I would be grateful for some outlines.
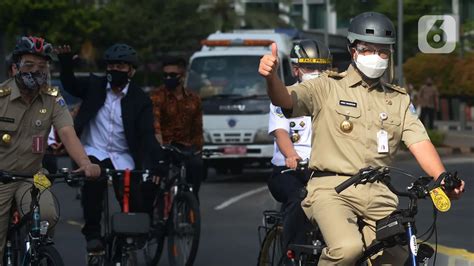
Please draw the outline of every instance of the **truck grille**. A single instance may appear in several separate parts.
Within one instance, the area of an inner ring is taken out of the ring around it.
[[[211,137],[212,143],[220,144],[229,143],[251,143],[253,140],[253,136],[252,132],[224,132],[220,133],[212,133]]]

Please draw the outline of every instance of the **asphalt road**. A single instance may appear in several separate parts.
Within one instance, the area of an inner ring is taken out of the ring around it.
[[[276,205],[266,188],[265,179],[269,174],[269,170],[247,170],[243,175],[219,177],[212,174],[202,187],[201,193],[202,232],[198,254],[195,265],[216,266],[225,265],[229,266],[238,265],[255,265],[258,253],[259,243],[257,232],[257,227],[262,224],[262,210],[273,209]],[[438,243],[449,247],[466,249],[474,253],[474,217],[473,213],[474,199],[474,186],[472,179],[474,172],[474,156],[444,158],[448,169],[457,169],[461,177],[467,180],[466,193],[462,199],[453,203],[450,211],[438,215],[437,225],[438,231]],[[75,199],[76,190],[60,183],[53,189],[61,204],[61,219],[56,228],[55,242],[64,259],[67,266],[85,265],[85,241],[80,233],[80,229],[83,223],[79,201]],[[433,220],[432,211],[428,201],[420,203],[419,214],[417,218],[417,227],[420,232],[426,230]],[[396,162],[395,166],[402,168],[411,173],[418,175],[422,173],[414,161],[410,160]],[[399,187],[409,184],[410,179],[396,176],[395,181]],[[159,265],[167,265],[165,252]]]

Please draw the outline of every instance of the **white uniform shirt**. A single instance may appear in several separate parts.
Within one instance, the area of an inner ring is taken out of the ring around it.
[[[121,100],[128,92],[129,85],[127,84],[120,94],[117,94],[112,91],[109,82],[106,89],[107,93],[104,105],[98,112],[95,118],[91,120],[88,126],[84,129],[84,133],[82,136],[82,141],[87,155],[95,157],[101,161],[105,159],[110,158],[113,164],[116,169],[134,169],[135,165],[132,157],[130,154],[128,145],[125,136],[122,117]]]
[[[290,139],[293,134],[299,134],[299,140],[293,143],[295,149],[297,153],[303,160],[309,158],[311,150],[311,117],[309,116],[300,117],[288,119],[283,115],[281,108],[270,104],[269,123],[268,133],[271,134],[277,129],[282,129],[288,132]],[[274,150],[273,157],[271,161],[273,165],[278,166],[285,166],[285,156],[281,152],[275,140],[274,145]]]

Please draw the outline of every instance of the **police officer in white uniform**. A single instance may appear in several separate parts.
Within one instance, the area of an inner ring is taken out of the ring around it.
[[[302,198],[301,193],[308,180],[308,173],[299,171],[281,172],[289,168],[296,169],[299,160],[309,159],[311,148],[311,116],[306,116],[288,119],[284,116],[280,107],[270,104],[269,125],[269,134],[273,135],[275,139],[274,146],[274,154],[272,159],[273,169],[272,175],[268,181],[268,187],[274,198],[278,201],[282,203],[283,223],[283,241],[286,248],[289,243],[304,244],[305,240],[305,233],[311,229],[311,225],[307,219],[300,205]],[[290,55],[292,63],[292,67],[293,75],[301,82],[318,77],[331,66],[331,56],[328,48],[323,44],[314,40],[302,40],[294,45]]]

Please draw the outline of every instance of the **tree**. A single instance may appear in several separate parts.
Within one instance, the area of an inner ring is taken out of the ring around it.
[[[428,54],[418,53],[417,55],[408,59],[404,65],[404,72],[408,83],[412,83],[415,87],[419,88],[425,82],[426,78],[431,77],[439,89],[441,94],[449,96],[459,95],[474,96],[474,77],[472,74],[474,71],[474,54],[467,54],[464,58],[460,58],[454,55],[432,54]]]

